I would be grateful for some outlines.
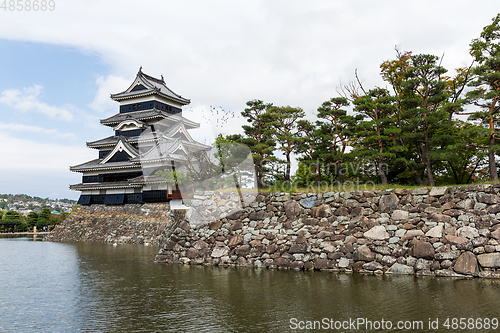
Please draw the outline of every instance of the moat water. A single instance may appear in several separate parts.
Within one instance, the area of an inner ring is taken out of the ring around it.
[[[42,242],[40,238],[12,238],[0,237],[0,332],[272,332],[296,332],[316,321],[336,332],[354,332],[358,330],[333,328],[336,320],[338,325],[362,318],[374,322],[390,321],[393,326],[391,330],[377,331],[452,332],[460,330],[443,326],[447,318],[500,319],[500,281],[475,279],[471,280],[456,280],[444,278],[419,278],[407,276],[380,277],[319,272],[302,272],[156,264],[152,261],[159,248],[153,246],[131,245],[112,245],[97,243],[60,243]],[[416,323],[414,328],[397,330],[398,321]],[[437,318],[439,325],[437,329],[429,328],[429,321],[435,322]],[[482,328],[478,332],[492,332],[497,330]],[[365,326],[358,326],[359,330],[368,332]],[[475,331],[467,328],[464,332]],[[418,327],[420,321],[424,327]]]

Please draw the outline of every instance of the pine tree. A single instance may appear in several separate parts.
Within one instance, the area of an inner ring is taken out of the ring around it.
[[[43,208],[41,213],[38,214],[37,224],[36,222],[37,229],[42,229],[42,227],[50,224],[50,222],[51,212],[49,208]]]
[[[470,52],[474,57],[478,64],[473,71],[473,81],[469,84],[475,90],[468,92],[467,96],[470,102],[482,109],[470,116],[470,120],[479,120],[482,125],[489,129],[487,139],[490,180],[498,182],[498,174],[495,157],[496,153],[500,148],[498,134],[499,130],[498,125],[500,121],[500,13],[493,19],[493,23],[483,28],[483,30],[479,38],[473,40],[470,45]]]
[[[452,120],[451,125],[447,130],[453,137],[454,141],[449,147],[453,154],[450,154],[448,159],[441,164],[442,167],[441,178],[444,182],[454,184],[466,184],[470,183],[474,180],[478,180],[482,178],[483,173],[487,166],[486,159],[486,152],[481,147],[481,142],[484,137],[478,129],[478,127],[473,124],[458,120]]]
[[[388,161],[396,157],[395,152],[400,146],[394,146],[394,136],[399,134],[400,130],[397,126],[396,122],[394,118],[397,108],[396,104],[397,98],[392,96],[386,89],[380,88],[376,88],[368,91],[366,95],[358,98],[354,100],[354,111],[360,114],[364,120],[360,122],[356,128],[356,148],[354,152],[356,156],[365,158],[374,162],[377,167],[382,185],[388,183],[386,171]]]
[[[404,122],[402,115],[406,110],[406,106],[402,103],[407,97],[408,92],[404,88],[404,84],[406,80],[405,73],[412,68],[412,52],[408,51],[402,52],[396,48],[396,59],[385,61],[380,65],[382,78],[390,84],[397,99],[397,107],[395,116],[395,120],[398,128],[400,129],[399,134],[394,137],[394,146],[398,146],[397,159],[393,161],[395,165],[399,165],[400,169],[396,177],[399,181],[409,178],[413,178],[415,183],[419,185],[423,185],[423,173],[425,169],[425,165],[419,163],[415,148],[411,145],[408,137],[404,135],[401,131]]]
[[[36,225],[38,218],[38,213],[37,213],[33,211],[27,215],[26,223],[27,222],[30,228],[32,228]]]
[[[316,134],[318,137],[317,158],[327,165],[328,169],[334,168],[338,184],[344,184],[343,164],[348,158],[346,150],[352,138],[354,128],[358,120],[356,117],[348,115],[346,110],[342,108],[349,106],[349,101],[343,97],[337,97],[324,102],[318,109],[318,120],[316,124],[318,128]]]
[[[297,144],[294,151],[295,153],[300,154],[299,161],[299,169],[296,174],[296,176],[301,177],[300,181],[308,188],[310,184],[309,179],[310,175],[313,178],[314,182],[319,189],[321,181],[321,168],[319,164],[319,152],[321,142],[320,131],[316,125],[306,119],[302,119],[297,122],[297,128],[301,135],[297,137]]]
[[[269,124],[270,120],[268,116],[267,111],[272,107],[272,103],[265,103],[260,100],[247,101],[246,105],[248,106],[245,110],[241,112],[242,116],[246,118],[250,125],[244,125],[243,128],[244,132],[247,137],[242,139],[242,143],[246,144],[251,149],[253,156],[255,166],[255,170],[257,182],[257,188],[262,189],[265,185],[266,165],[272,159],[275,143],[271,136],[274,129]]]
[[[284,165],[285,163],[285,170],[283,178],[286,181],[290,181],[291,171],[291,154],[299,143],[299,131],[297,127],[297,122],[306,115],[301,108],[294,108],[289,106],[281,107],[274,106],[269,109],[267,114],[269,121],[270,119],[269,125],[274,127],[273,136],[274,140],[279,144],[279,150],[281,150],[285,158]]]
[[[411,58],[412,66],[405,73],[405,80],[402,85],[404,93],[404,98],[402,102],[404,109],[402,116],[404,122],[401,129],[404,137],[410,141],[415,147],[420,160],[419,162],[425,166],[428,182],[431,187],[435,185],[432,165],[434,161],[438,161],[446,159],[449,153],[445,148],[451,139],[449,135],[438,130],[449,127],[448,118],[448,114],[442,107],[448,96],[445,91],[446,87],[445,81],[441,77],[447,70],[436,63],[439,59],[437,56],[425,54],[416,55]]]

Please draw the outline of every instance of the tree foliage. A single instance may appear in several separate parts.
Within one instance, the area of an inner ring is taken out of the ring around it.
[[[455,74],[449,74],[442,64],[443,59],[435,55],[396,50],[395,59],[383,61],[380,67],[381,78],[388,84],[388,88],[376,87],[364,88],[356,73],[356,81],[342,89],[342,97],[333,97],[325,101],[317,108],[316,119],[306,119],[303,109],[286,106],[278,106],[258,100],[248,101],[246,109],[242,113],[249,123],[244,129],[244,135],[237,140],[246,144],[252,149],[259,189],[270,183],[290,180],[304,184],[342,184],[346,181],[361,180],[415,185],[460,184],[484,180],[488,173],[491,180],[498,181],[497,159],[500,147],[500,14],[498,14],[489,25],[485,26],[479,37],[470,42],[470,53],[474,60],[471,65],[455,69]],[[296,154],[299,163],[295,176],[291,176],[292,154]],[[469,114],[470,118],[466,122],[459,116]]]

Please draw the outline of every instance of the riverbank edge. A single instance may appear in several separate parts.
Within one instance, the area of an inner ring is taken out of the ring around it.
[[[167,233],[170,219],[170,207],[169,203],[155,203],[153,204],[141,204],[107,205],[98,204],[90,205],[81,205],[73,212],[59,225],[44,238],[45,241],[69,242],[76,241],[92,241],[122,244],[144,244],[159,245]]]
[[[8,236],[13,235],[11,236],[28,235],[46,235],[50,234],[50,230],[49,232],[23,232],[5,233],[0,233],[0,236]]]
[[[156,262],[169,263],[305,270],[318,270],[372,274],[402,274],[462,278],[500,278],[500,184],[457,187],[443,187],[370,191],[359,191],[298,194],[260,192],[255,201],[242,211],[233,211],[235,194],[206,192],[197,196],[204,211],[212,211],[215,217],[226,211],[232,214],[206,224],[194,225],[181,216],[172,220],[173,234],[163,238]]]

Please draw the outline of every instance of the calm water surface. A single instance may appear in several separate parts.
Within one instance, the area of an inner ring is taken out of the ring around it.
[[[321,320],[325,318],[340,320],[362,317],[372,320],[422,320],[426,326],[424,330],[411,330],[417,332],[453,332],[443,328],[436,330],[427,330],[428,320],[439,318],[441,324],[448,317],[500,317],[500,282],[483,280],[463,280],[405,277],[383,277],[335,274],[323,272],[299,272],[154,264],[153,260],[158,248],[153,246],[123,245],[115,246],[98,243],[52,243],[30,238],[0,238],[0,332],[75,332],[79,331],[104,332],[291,332],[290,319],[304,320]]]

